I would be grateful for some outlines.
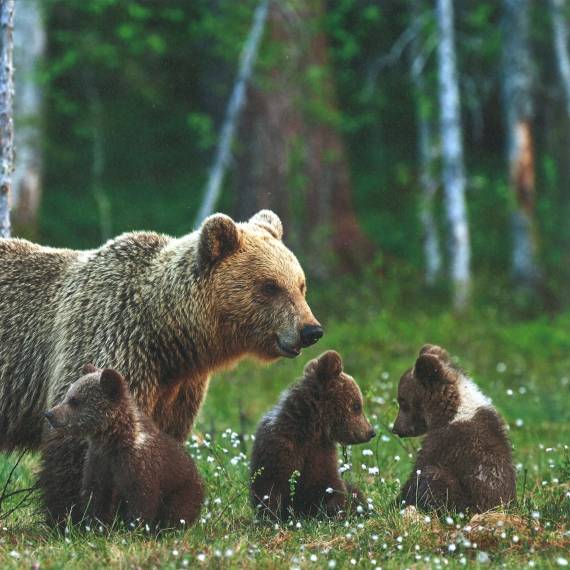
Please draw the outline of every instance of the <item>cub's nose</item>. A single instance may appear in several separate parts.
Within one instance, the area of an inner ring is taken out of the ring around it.
[[[307,347],[314,344],[323,336],[324,332],[320,325],[305,325],[301,330],[300,336],[301,338],[301,343],[303,347]]]
[[[368,434],[368,438],[369,440],[373,439],[376,435],[376,433],[374,429],[371,429]]]

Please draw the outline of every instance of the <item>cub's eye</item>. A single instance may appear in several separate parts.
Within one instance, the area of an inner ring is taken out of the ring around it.
[[[75,397],[71,397],[70,399],[69,397],[68,404],[72,407],[78,407],[80,403],[79,399]]]
[[[263,293],[268,296],[273,296],[277,295],[280,291],[280,288],[278,284],[274,281],[267,281],[263,283],[262,288]]]
[[[353,404],[352,408],[355,413],[361,413],[362,409],[362,405],[358,402]]]
[[[306,289],[306,284],[304,283],[303,282],[300,286],[300,291],[302,295],[305,295]]]

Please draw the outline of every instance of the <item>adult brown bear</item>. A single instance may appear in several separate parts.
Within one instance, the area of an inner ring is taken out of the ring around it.
[[[44,466],[39,482],[49,495],[59,497],[58,505],[47,505],[48,511],[58,519],[77,498],[85,445],[75,441],[62,443],[58,436],[45,436],[42,412],[62,398],[86,361],[123,372],[138,406],[167,433],[181,441],[187,437],[206,392],[210,375],[250,354],[264,360],[297,356],[303,346],[311,345],[322,336],[322,329],[305,300],[305,276],[294,254],[282,244],[282,224],[275,214],[265,209],[245,223],[238,223],[219,213],[206,219],[200,229],[178,239],[154,233],[136,232],[124,234],[91,251],[77,251],[47,248],[17,239],[0,240],[0,449],[35,448],[44,443]]]

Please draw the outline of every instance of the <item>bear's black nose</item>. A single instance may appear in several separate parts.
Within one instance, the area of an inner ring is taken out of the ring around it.
[[[49,411],[45,411],[43,415],[49,420],[50,419],[53,417],[53,412],[48,410]]]
[[[303,347],[307,347],[314,344],[323,336],[324,332],[321,326],[317,325],[307,325],[302,328],[300,335],[301,337],[301,343]]]
[[[373,439],[376,435],[376,433],[374,429],[371,429],[368,435],[369,440]]]

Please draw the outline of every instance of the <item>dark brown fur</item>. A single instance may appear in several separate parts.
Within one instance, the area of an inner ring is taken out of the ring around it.
[[[345,483],[339,476],[336,443],[349,444],[368,442],[375,434],[363,411],[362,395],[355,381],[343,371],[341,358],[335,351],[329,351],[307,364],[303,378],[283,394],[278,404],[264,416],[257,429],[251,462],[251,493],[254,507],[266,515],[282,519],[286,518],[292,513],[303,515],[315,515],[321,510],[328,515],[334,515],[347,508],[352,500],[360,501],[361,496],[358,490]],[[293,496],[290,489],[293,483],[294,487]]]
[[[131,397],[123,377],[113,369],[99,370],[85,367],[86,374],[71,386],[64,400],[45,414],[54,428],[86,439],[88,447],[83,469],[79,515],[108,524],[112,522],[120,506],[128,522],[153,523],[165,528],[192,524],[198,517],[204,497],[203,487],[193,460],[186,454],[179,442],[159,430],[151,419],[139,411]]]
[[[427,510],[449,510],[482,512],[498,506],[507,504],[515,499],[515,477],[510,446],[503,421],[490,403],[464,374],[450,363],[447,353],[439,347],[427,345],[422,349],[413,369],[408,370],[401,378],[398,391],[399,413],[392,431],[402,437],[426,435],[412,472],[401,493],[402,502]]]

